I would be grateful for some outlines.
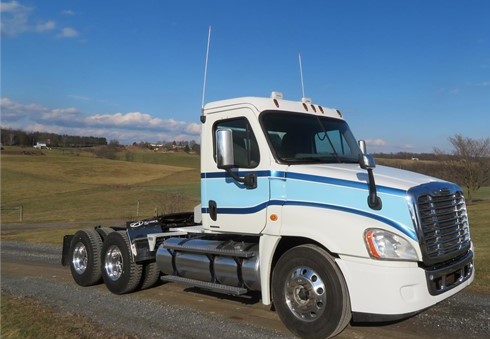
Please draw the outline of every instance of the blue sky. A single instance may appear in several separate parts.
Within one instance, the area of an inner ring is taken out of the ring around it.
[[[1,2],[1,124],[5,127],[69,134],[102,136],[125,143],[166,140],[199,140],[199,121],[208,27],[212,26],[206,102],[240,96],[269,96],[271,91],[282,91],[286,99],[298,100],[302,97],[298,58],[301,52],[306,95],[315,103],[342,110],[356,137],[366,139],[371,152],[431,152],[434,147],[451,150],[448,137],[457,133],[476,139],[490,137],[490,1],[353,1],[254,1],[168,1],[18,0]]]

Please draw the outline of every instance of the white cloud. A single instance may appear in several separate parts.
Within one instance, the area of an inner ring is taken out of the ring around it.
[[[24,6],[15,1],[0,4],[0,12],[2,17],[0,25],[1,35],[8,36],[12,37],[29,30],[29,16],[32,12],[32,8]]]
[[[54,21],[51,20],[44,23],[39,23],[41,24],[36,25],[35,30],[38,32],[42,32],[49,31],[54,29],[56,25]]]
[[[115,139],[125,143],[131,143],[135,141],[180,140],[190,140],[199,138],[200,130],[200,125],[196,123],[189,123],[173,119],[162,119],[145,113],[137,112],[85,115],[75,107],[61,108],[47,108],[37,104],[25,104],[16,102],[8,97],[0,98],[0,108],[2,112],[2,126],[12,128],[36,131],[44,131],[63,134],[107,137],[108,140]]]
[[[90,99],[89,97],[81,95],[74,94],[71,94],[67,96],[73,99],[85,101],[89,101]]]
[[[60,13],[63,15],[67,16],[71,16],[75,15],[75,12],[72,10],[64,10]]]
[[[378,139],[368,139],[366,140],[366,144],[370,146],[384,146],[386,145],[386,141],[380,138],[376,138]]]
[[[49,19],[33,19],[31,18],[34,8],[25,6],[16,1],[9,2],[0,3],[0,11],[1,15],[0,28],[2,36],[10,37],[14,37],[20,34],[28,32],[35,33],[43,33],[53,31],[56,27],[56,21]],[[80,35],[79,31],[71,27],[65,27],[60,30],[57,36],[63,38],[73,38]],[[61,15],[74,15],[75,13],[70,10],[64,10]],[[34,20],[39,23],[33,23]]]
[[[0,106],[2,114],[2,122],[6,120],[15,119],[24,119],[28,118],[32,115],[41,114],[45,110],[41,106],[34,104],[30,104],[26,105],[18,103],[10,99],[5,97],[0,99]]]
[[[185,131],[190,134],[199,135],[201,131],[201,124],[193,123],[192,123],[188,125],[187,126],[185,130]]]
[[[6,2],[0,3],[0,13],[11,12],[15,11],[18,9],[20,5],[15,1],[10,1],[12,2],[4,3]]]
[[[483,82],[475,84],[475,86],[480,87],[489,87],[490,85],[490,81],[483,81]]]
[[[76,30],[70,27],[66,27],[62,29],[58,35],[58,37],[65,38],[73,38],[78,36],[79,34],[80,33]]]

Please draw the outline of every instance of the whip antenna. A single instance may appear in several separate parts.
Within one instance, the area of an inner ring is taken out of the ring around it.
[[[301,54],[299,53],[298,52],[299,60],[300,73],[301,79],[302,94],[302,98],[306,97],[305,96],[304,84],[303,77],[303,72],[302,65]]]
[[[208,59],[210,46],[211,32],[211,26],[209,26],[208,35],[207,48],[206,52],[205,67],[204,76],[203,91],[202,96],[201,115],[202,115],[204,111],[204,103],[205,99],[206,83],[207,75],[208,63]]]

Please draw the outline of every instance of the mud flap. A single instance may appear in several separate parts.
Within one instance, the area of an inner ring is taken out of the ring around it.
[[[69,253],[71,242],[73,238],[74,235],[65,235],[63,238],[62,256],[61,261],[62,266],[67,266],[69,263],[70,253]]]

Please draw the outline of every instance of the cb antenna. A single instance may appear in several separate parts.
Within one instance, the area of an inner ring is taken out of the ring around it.
[[[208,66],[208,59],[210,46],[211,32],[211,26],[209,26],[208,33],[208,37],[206,55],[205,64],[204,79],[202,96],[201,115],[201,120],[204,120],[203,116],[204,110],[205,93],[206,89],[207,72]]]
[[[300,74],[301,80],[302,94],[302,98],[305,98],[305,92],[304,88],[303,73],[302,64],[301,55],[302,54],[298,53],[299,61]]]

